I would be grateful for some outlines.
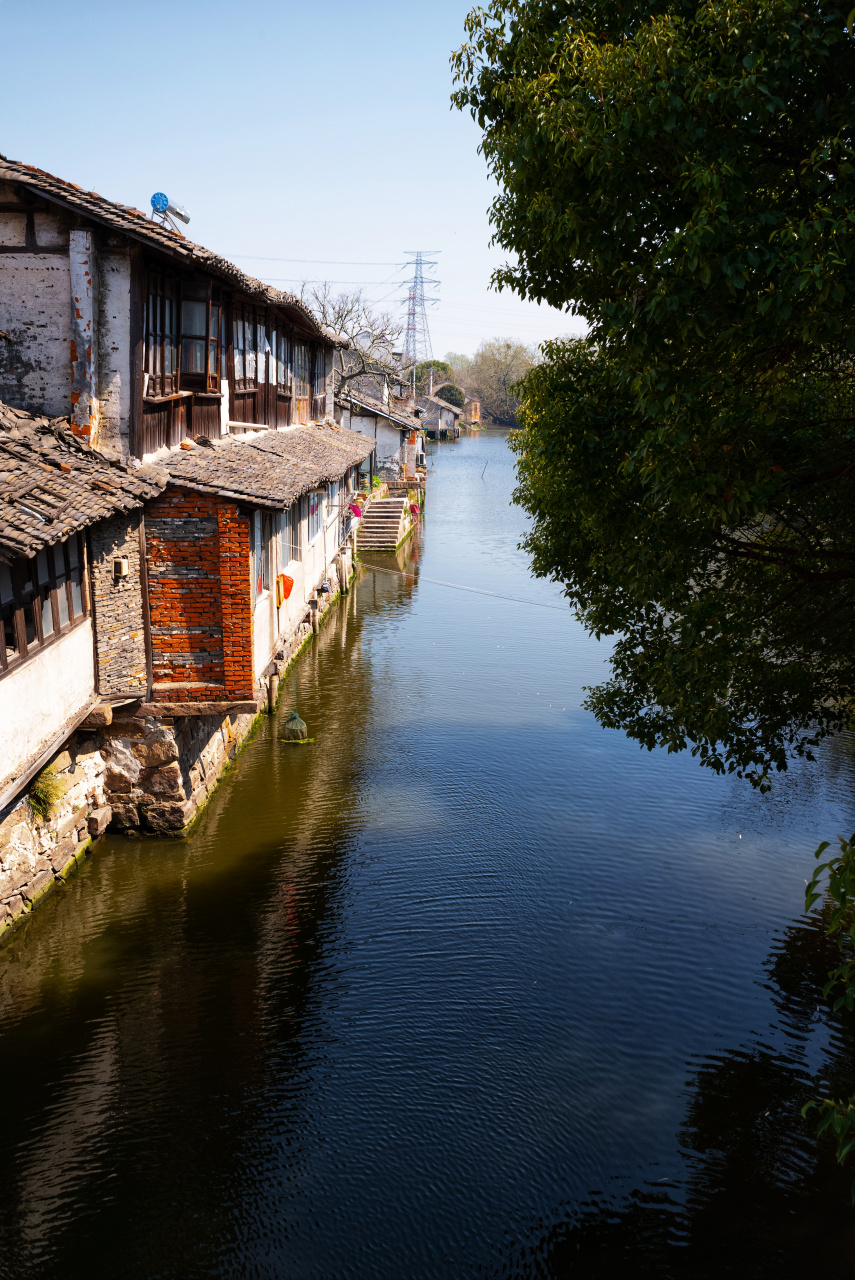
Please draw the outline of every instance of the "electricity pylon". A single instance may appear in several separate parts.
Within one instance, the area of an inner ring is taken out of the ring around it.
[[[439,299],[426,295],[426,290],[439,288],[440,280],[425,274],[435,269],[438,264],[433,255],[440,251],[434,250],[422,251],[404,251],[413,269],[412,279],[408,281],[407,320],[404,348],[404,366],[408,367],[432,358],[432,348],[426,310],[427,305],[434,305]]]

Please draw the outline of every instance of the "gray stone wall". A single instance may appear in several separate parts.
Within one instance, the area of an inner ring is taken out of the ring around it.
[[[66,879],[86,852],[94,836],[100,835],[109,823],[111,814],[104,802],[105,762],[91,735],[76,733],[48,765],[60,785],[61,793],[49,818],[42,820],[34,815],[24,794],[0,812],[0,935],[33,906],[59,881]]]
[[[241,741],[246,736],[256,716],[250,713],[234,715],[198,716],[174,718],[115,718],[110,726],[102,731],[102,749],[106,763],[105,795],[112,812],[112,827],[126,832],[150,835],[177,835],[189,826],[210,797],[226,765],[234,759]]]
[[[121,695],[145,697],[147,689],[147,675],[141,570],[140,537],[141,512],[122,513],[90,527],[89,536],[96,656],[96,680],[99,693],[104,697]],[[127,559],[129,571],[127,577],[116,577],[113,566],[117,559]]]

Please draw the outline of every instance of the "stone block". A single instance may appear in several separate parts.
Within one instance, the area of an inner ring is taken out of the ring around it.
[[[100,836],[107,828],[110,824],[112,817],[112,809],[108,804],[90,812],[88,820],[88,830],[90,835],[94,836]]]
[[[23,896],[19,894],[12,897],[6,904],[6,908],[9,918],[16,919],[23,911],[25,907]]]
[[[51,766],[55,773],[61,772],[70,768],[72,764],[72,758],[69,750],[64,750],[51,762]]]
[[[60,878],[65,878],[73,869],[77,864],[77,857],[76,852],[72,851],[66,856],[62,862],[56,862],[54,865],[54,874]]]
[[[30,903],[34,902],[44,891],[48,886],[54,883],[54,876],[52,870],[47,869],[39,871],[26,887],[23,891],[23,897]]]
[[[139,781],[140,786],[147,794],[185,800],[185,795],[182,773],[178,764],[174,762],[163,767],[144,771]]]
[[[69,859],[74,857],[77,843],[70,835],[57,844],[51,852],[51,865],[54,872],[59,873],[60,869],[65,866]]]
[[[58,822],[55,829],[57,838],[61,840],[79,825],[81,811],[77,809],[65,818]]]
[[[110,827],[119,830],[125,830],[139,827],[140,823],[139,811],[137,805],[126,796],[111,796],[110,807],[111,812]]]
[[[141,768],[139,761],[128,746],[117,740],[112,740],[109,746],[109,753],[105,775],[105,786],[107,790],[117,792],[130,792],[140,776]]]
[[[34,871],[35,873],[39,873],[50,868],[50,861],[49,856],[41,855],[35,860]]]
[[[0,891],[5,898],[19,892],[24,885],[34,876],[34,869],[27,865],[15,869],[4,875]]]
[[[4,925],[9,914],[7,906],[4,904],[0,904],[0,928]]]
[[[133,747],[134,754],[144,767],[157,767],[169,764],[179,759],[179,752],[177,744],[171,736],[167,738],[149,738],[142,742],[136,742]]]
[[[146,828],[151,832],[158,834],[173,834],[183,829],[193,818],[196,807],[191,799],[183,802],[161,802],[151,803],[145,806],[143,813]]]
[[[106,727],[112,724],[113,714],[112,707],[108,704],[104,704],[93,709],[82,723],[80,727],[83,729],[96,729]]]

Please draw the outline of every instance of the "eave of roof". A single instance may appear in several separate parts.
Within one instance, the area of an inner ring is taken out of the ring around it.
[[[230,500],[283,511],[305,493],[342,477],[349,468],[364,461],[375,448],[375,440],[356,432],[329,424],[317,424],[283,431],[268,431],[249,437],[230,437],[211,442],[211,446],[177,451],[159,467],[165,481],[174,485],[213,494]]]
[[[146,216],[142,211],[112,201],[32,166],[9,160],[0,153],[0,180],[17,182],[70,209],[76,213],[89,217],[176,258],[187,267],[207,270],[225,280],[248,297],[292,312],[305,324],[313,336],[331,346],[346,347],[347,343],[320,325],[311,310],[296,296],[278,290],[242,272],[236,265]]]
[[[346,391],[339,399],[355,404],[369,412],[385,418],[401,428],[408,431],[416,428],[418,423],[415,417],[411,420],[397,415],[380,402],[364,395],[360,396]]]
[[[146,470],[133,470],[98,453],[73,434],[66,419],[38,418],[0,403],[0,559],[7,562],[21,556],[30,557],[92,524],[119,512],[137,509],[159,492],[163,485]]]

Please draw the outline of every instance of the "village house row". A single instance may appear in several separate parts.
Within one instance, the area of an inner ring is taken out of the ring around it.
[[[353,421],[353,405],[335,406],[336,340],[298,299],[263,284],[158,221],[29,166],[0,159],[0,686],[0,933],[75,866],[93,838],[109,828],[143,835],[187,832],[260,710],[275,698],[277,677],[353,573],[361,493],[370,493],[377,461],[414,477],[418,445],[415,415],[364,396],[361,422]]]

